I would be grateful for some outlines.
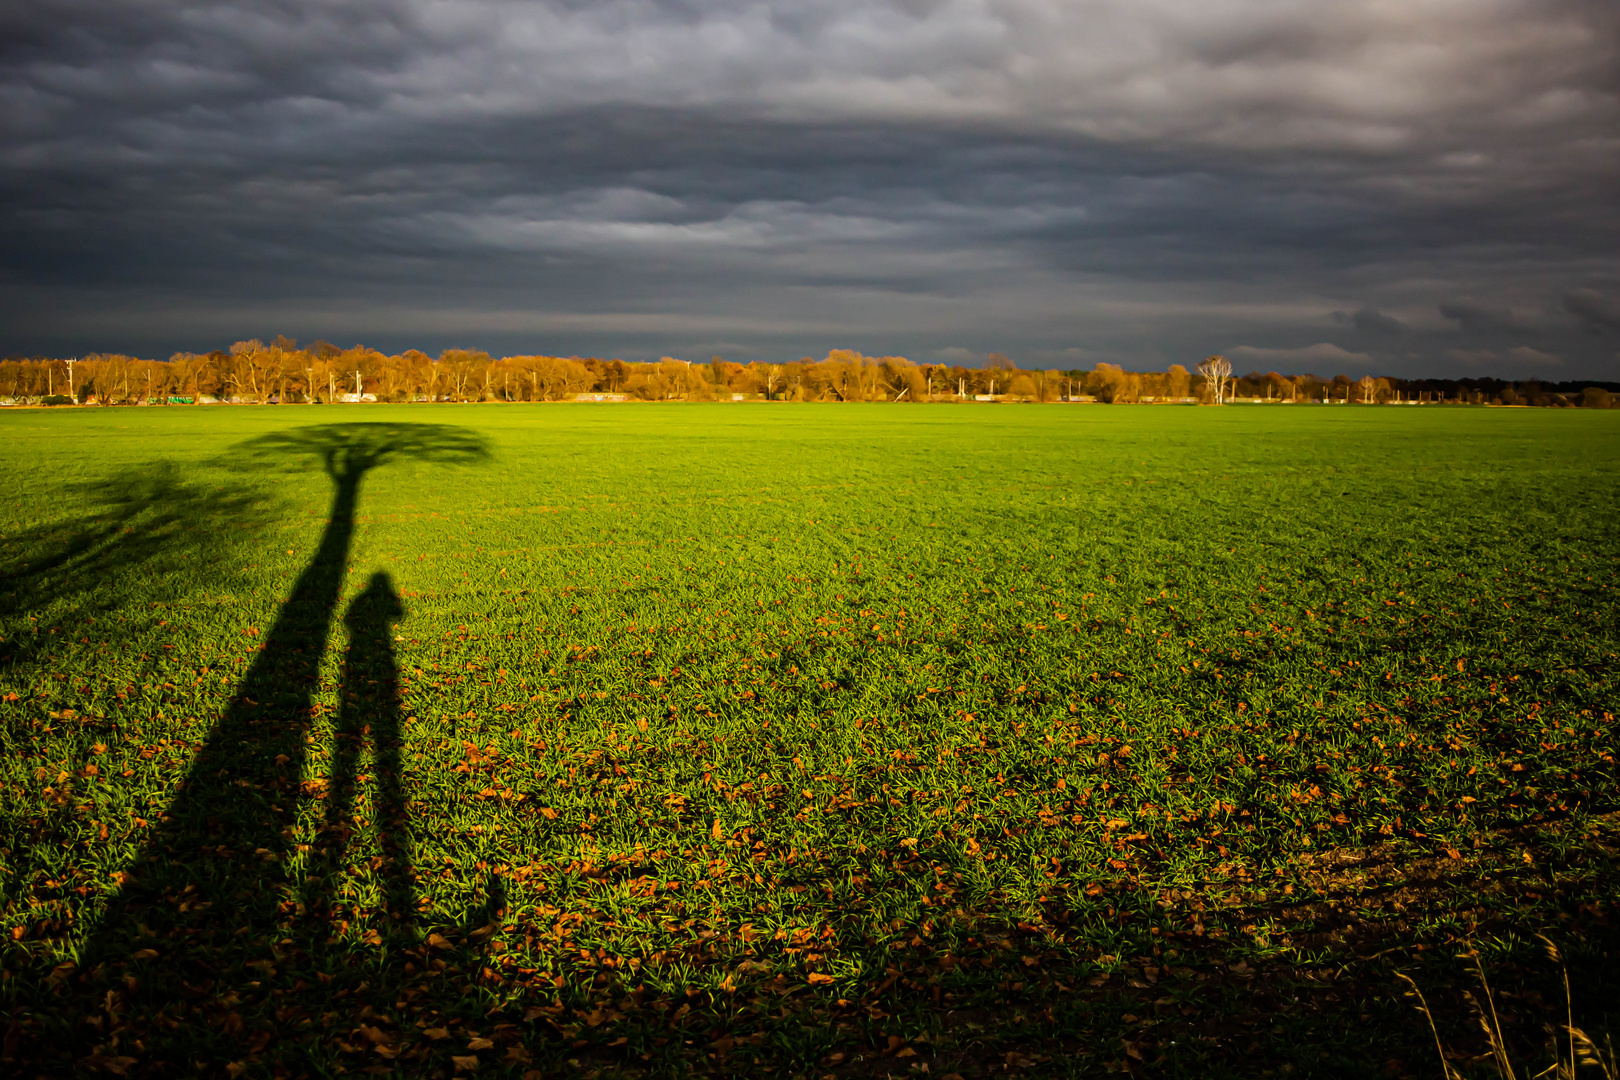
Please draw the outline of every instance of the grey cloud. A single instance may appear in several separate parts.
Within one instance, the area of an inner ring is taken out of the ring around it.
[[[1565,295],[1562,302],[1564,309],[1581,321],[1585,326],[1594,329],[1620,330],[1620,300],[1591,289],[1579,289]]]
[[[1401,321],[1370,306],[1363,306],[1354,312],[1334,311],[1333,316],[1334,321],[1342,325],[1347,325],[1363,333],[1387,336],[1400,335],[1408,329]]]
[[[1455,321],[1466,330],[1483,332],[1504,331],[1535,332],[1539,327],[1537,321],[1526,315],[1515,312],[1505,307],[1498,307],[1471,300],[1454,300],[1440,303],[1437,310],[1446,318]]]
[[[1333,343],[1321,342],[1309,346],[1294,348],[1260,348],[1249,346],[1235,346],[1226,350],[1226,356],[1241,363],[1293,370],[1332,369],[1336,371],[1363,370],[1376,364],[1375,358],[1367,353],[1349,351]]]
[[[275,4],[15,0],[0,20],[0,350],[209,347],[215,334],[292,333],[430,347],[479,336],[489,347],[654,355],[673,349],[797,356],[835,344],[928,356],[944,350],[1106,358],[1146,366],[1198,358],[1227,340],[1279,354],[1324,345],[1323,312],[1337,311],[1348,352],[1380,359],[1399,335],[1402,370],[1448,370],[1459,342],[1509,358],[1541,310],[1537,346],[1595,372],[1613,370],[1613,351],[1576,326],[1613,326],[1594,284],[1620,277],[1620,213],[1609,194],[1620,181],[1620,35],[1614,10],[1598,3],[1516,0],[1470,9],[1233,0],[1180,6],[992,0],[890,3],[561,3],[278,0]]]
[[[1526,346],[1519,346],[1508,350],[1494,350],[1490,349],[1470,350],[1458,349],[1448,350],[1447,356],[1469,367],[1492,369],[1497,373],[1512,373],[1529,367],[1554,366],[1563,364],[1562,357]]]

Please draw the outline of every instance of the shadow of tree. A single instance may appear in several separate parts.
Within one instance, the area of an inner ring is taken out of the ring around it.
[[[120,632],[137,634],[142,616],[156,623],[165,612],[146,603],[151,599],[178,601],[202,587],[229,588],[240,551],[269,525],[276,507],[257,484],[223,491],[186,478],[173,462],[161,461],[148,467],[122,469],[104,478],[72,484],[60,496],[61,509],[77,513],[0,537],[0,672],[15,689],[24,692],[35,677],[54,686],[57,671],[77,666],[95,647],[75,645],[76,636],[55,632],[64,627],[80,628],[114,614],[125,617]],[[77,827],[70,805],[32,818],[0,818],[0,846],[10,850],[8,873],[0,875],[0,906],[10,906],[38,870],[51,864],[50,848],[71,841]],[[27,746],[32,722],[25,710],[3,710],[4,736],[7,747]]]
[[[285,429],[248,440],[233,447],[227,459],[240,465],[268,465],[284,467],[297,463],[319,463],[336,483],[340,500],[346,483],[357,485],[366,472],[400,458],[433,463],[463,465],[481,463],[490,457],[482,436],[455,425],[389,422],[324,424]]]
[[[334,484],[330,515],[314,555],[297,580],[223,714],[200,750],[149,840],[123,874],[121,885],[81,948],[77,990],[97,998],[116,975],[121,1008],[149,1014],[200,1011],[198,1028],[181,1041],[199,1049],[220,1036],[241,1043],[239,1004],[271,993],[267,972],[304,944],[288,936],[305,883],[290,881],[295,825],[306,802],[320,794],[320,785],[303,781],[319,674],[343,588],[362,481],[371,470],[402,458],[450,464],[474,464],[489,457],[481,439],[467,430],[443,424],[324,424],[265,435],[233,447],[227,460],[242,467],[289,467],[314,459]],[[378,574],[349,610],[350,650],[343,669],[344,695],[329,787],[326,835],[340,839],[351,827],[361,738],[371,737],[375,753],[388,909],[403,920],[411,912],[410,847],[399,761],[399,691],[389,626],[403,614],[387,576]],[[329,906],[330,882],[343,842],[316,859],[327,871],[310,897]],[[74,1008],[52,1019],[71,1035]],[[101,531],[119,529],[116,515]]]
[[[152,466],[122,470],[106,478],[72,485],[63,501],[83,509],[78,516],[0,537],[0,667],[28,662],[48,638],[46,622],[81,621],[124,608],[136,595],[172,597],[207,579],[218,585],[236,562],[233,553],[270,522],[273,504],[257,485],[218,491],[185,478],[173,462],[160,462]]]

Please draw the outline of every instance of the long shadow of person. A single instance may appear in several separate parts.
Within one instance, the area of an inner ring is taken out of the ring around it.
[[[120,876],[122,884],[81,946],[76,974],[31,972],[38,985],[25,1019],[36,1053],[46,1057],[84,1047],[83,1021],[115,1037],[102,1043],[96,1059],[118,1061],[117,1032],[168,1027],[185,1072],[194,1062],[230,1060],[262,1050],[273,1039],[278,997],[290,991],[274,973],[299,963],[300,943],[294,933],[300,890],[286,870],[296,847],[294,827],[313,785],[303,779],[308,738],[328,636],[342,593],[362,481],[371,470],[400,457],[464,465],[488,457],[481,439],[462,428],[433,424],[336,424],[279,431],[232,448],[234,462],[259,470],[314,456],[333,483],[332,509],[312,559],[298,578],[219,721],[192,761],[150,839]],[[393,654],[375,649],[377,617],[386,621],[387,588],[377,587],[357,601],[354,629],[368,671],[391,667]],[[377,772],[384,777],[382,802],[400,809],[397,708]],[[408,848],[390,840],[395,880],[408,880]]]
[[[355,831],[364,824],[357,811],[364,798],[361,785],[368,778],[359,771],[367,743],[371,749],[375,794],[371,811],[378,851],[369,864],[379,879],[382,907],[389,921],[389,934],[398,944],[412,940],[415,916],[411,826],[402,775],[401,750],[402,741],[399,675],[392,640],[393,626],[406,614],[388,574],[377,571],[344,616],[350,636],[342,676],[342,700],[333,739],[333,758],[327,783],[324,821],[306,870],[303,908],[308,916],[329,924],[357,914],[357,898],[341,889],[338,878],[344,871]]]

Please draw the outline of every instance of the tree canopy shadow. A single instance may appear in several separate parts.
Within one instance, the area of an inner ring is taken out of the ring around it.
[[[104,478],[70,485],[61,499],[82,512],[68,519],[42,524],[0,538],[0,670],[30,660],[47,640],[49,627],[42,623],[80,622],[123,608],[138,596],[171,598],[204,581],[219,585],[236,561],[234,552],[270,523],[275,504],[258,483],[221,490],[188,479],[174,462],[162,461],[145,467],[123,469]]]
[[[93,994],[108,977],[125,979],[125,1006],[149,1013],[197,999],[226,1002],[271,992],[257,965],[274,965],[300,943],[286,936],[300,898],[328,907],[332,860],[341,856],[353,823],[360,740],[369,739],[375,751],[381,845],[388,910],[405,919],[411,910],[409,836],[399,758],[399,688],[390,627],[404,612],[386,574],[377,574],[351,605],[346,619],[350,636],[330,779],[323,785],[304,780],[321,667],[342,595],[362,482],[369,471],[402,459],[471,465],[489,457],[482,439],[463,428],[435,424],[357,423],[297,428],[248,440],[230,451],[233,463],[277,468],[317,462],[334,485],[329,516],[315,553],[295,583],[226,708],[140,851],[79,952],[80,989]],[[310,800],[328,799],[322,841],[331,849],[313,853],[318,883],[290,881],[296,848],[293,828]]]
[[[228,459],[240,465],[296,466],[319,463],[338,487],[335,503],[341,500],[345,483],[357,485],[366,472],[396,460],[405,460],[458,465],[479,464],[490,457],[486,442],[475,432],[455,425],[394,422],[359,422],[312,425],[285,429],[247,440],[233,447]]]

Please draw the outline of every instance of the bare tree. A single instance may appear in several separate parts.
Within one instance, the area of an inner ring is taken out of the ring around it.
[[[232,397],[246,396],[255,401],[259,399],[259,355],[266,351],[262,342],[258,338],[234,343],[230,350],[230,362],[226,372],[226,382],[233,392]]]
[[[1208,357],[1197,365],[1196,372],[1204,378],[1211,388],[1216,404],[1223,404],[1226,396],[1226,387],[1231,378],[1232,370],[1231,362],[1219,354]]]
[[[480,350],[457,348],[443,350],[439,359],[441,368],[448,376],[454,399],[462,402],[466,401],[468,384],[475,378],[481,369],[490,359],[488,354]]]

